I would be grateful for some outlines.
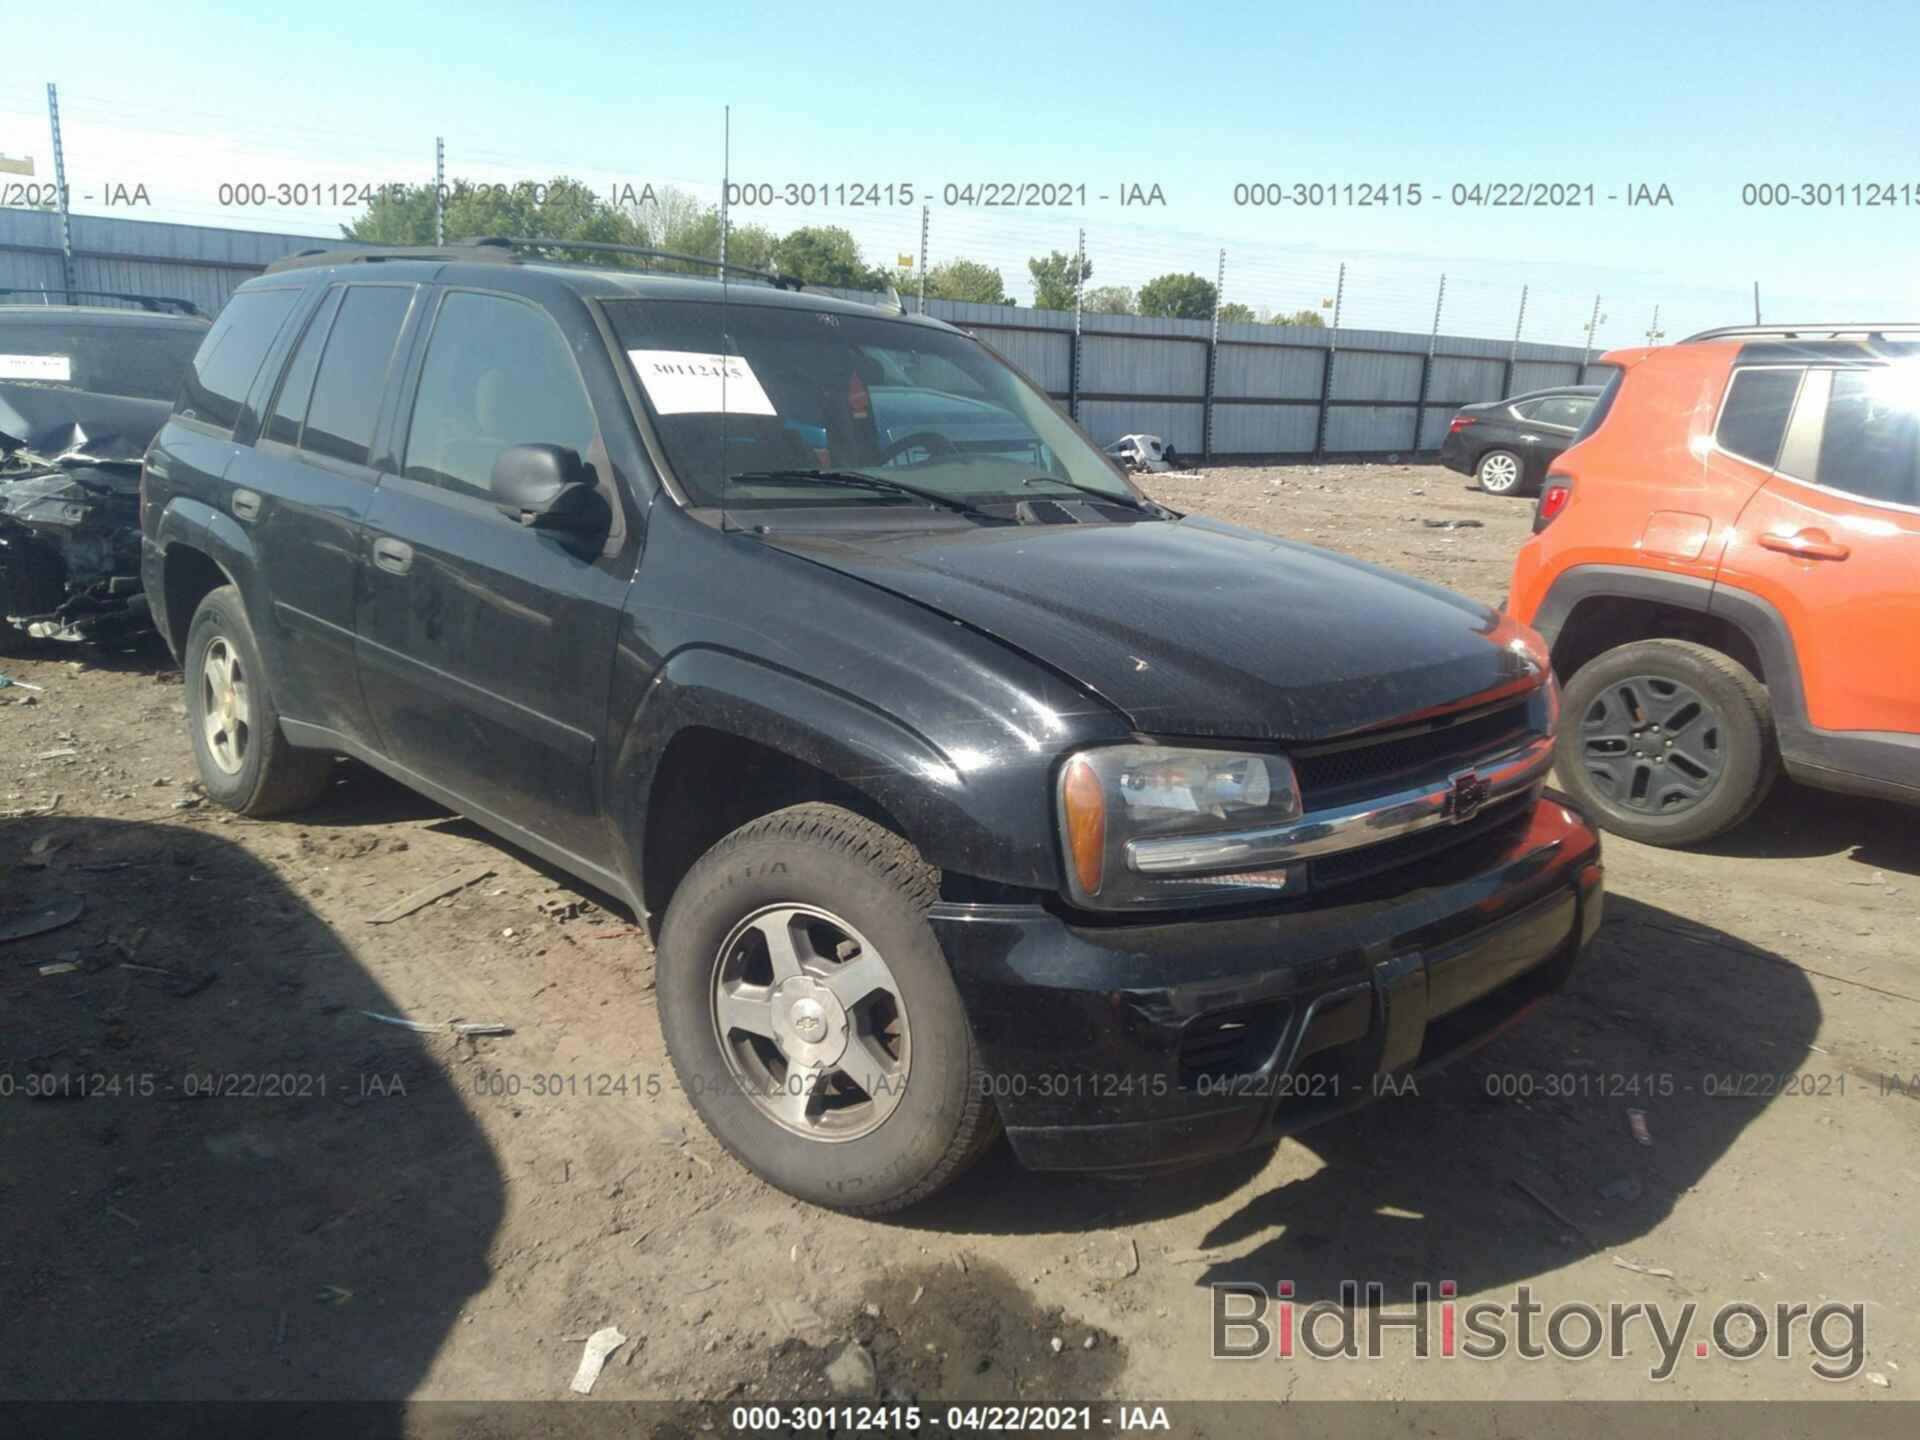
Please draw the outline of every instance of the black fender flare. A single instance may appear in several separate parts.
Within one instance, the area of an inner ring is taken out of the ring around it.
[[[615,756],[609,792],[630,887],[636,896],[647,895],[642,870],[647,830],[662,758],[673,738],[690,729],[707,729],[752,742],[827,774],[865,798],[894,820],[930,864],[965,875],[1043,889],[1057,889],[1061,882],[1049,816],[1048,756],[1009,766],[984,787],[973,781],[934,740],[863,698],[774,664],[729,650],[701,646],[678,651],[655,673]]]
[[[159,628],[177,654],[185,642],[185,629],[192,616],[168,614],[165,575],[170,552],[179,547],[200,553],[212,562],[241,593],[250,616],[258,617],[257,599],[259,595],[257,553],[249,535],[233,517],[197,499],[180,495],[169,501],[154,526],[150,543],[158,559],[159,586],[150,586],[149,603]],[[255,624],[256,634],[265,628]]]

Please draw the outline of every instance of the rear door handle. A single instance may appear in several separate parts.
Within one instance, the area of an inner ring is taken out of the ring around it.
[[[241,521],[251,521],[257,518],[260,512],[262,502],[259,493],[241,487],[232,492],[229,501],[231,511]]]
[[[1758,543],[1764,548],[1801,558],[1839,561],[1849,558],[1850,547],[1833,541],[1822,529],[1805,529],[1789,535],[1761,534]]]
[[[405,576],[410,569],[414,553],[412,547],[404,542],[388,537],[379,537],[374,540],[372,547],[372,557],[375,565],[388,573],[398,576]]]

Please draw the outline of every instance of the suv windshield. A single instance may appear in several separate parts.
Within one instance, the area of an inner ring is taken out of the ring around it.
[[[206,331],[205,326],[95,323],[88,321],[0,321],[0,382],[33,383],[128,398],[171,400]]]
[[[914,498],[882,487],[823,483],[810,490],[801,473],[864,474],[974,504],[986,497],[1069,496],[1079,488],[1135,505],[1134,491],[1047,398],[983,345],[949,330],[875,316],[745,302],[613,301],[607,307],[619,344],[629,355],[672,469],[695,505],[893,504]]]

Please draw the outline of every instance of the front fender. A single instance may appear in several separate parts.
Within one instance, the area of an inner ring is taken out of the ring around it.
[[[931,864],[963,875],[1037,889],[1058,889],[1061,879],[1052,837],[1049,779],[1053,753],[1008,743],[986,753],[973,744],[941,743],[857,696],[759,659],[703,646],[679,651],[656,673],[615,761],[616,814],[625,833],[621,850],[635,894],[645,894],[639,871],[662,756],[675,736],[696,727],[751,741],[820,771],[861,793],[895,821]]]

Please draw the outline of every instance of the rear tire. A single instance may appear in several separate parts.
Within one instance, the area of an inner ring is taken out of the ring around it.
[[[1766,798],[1780,769],[1767,690],[1744,666],[1709,646],[1673,638],[1628,643],[1603,653],[1576,672],[1565,686],[1556,761],[1561,784],[1602,828],[1649,845],[1678,846],[1701,842],[1743,823]]]
[[[266,817],[304,809],[314,803],[331,783],[334,766],[330,753],[293,747],[282,735],[271,686],[238,590],[230,584],[210,591],[192,615],[183,656],[186,697],[186,726],[201,783],[212,800],[249,817]]]
[[[1480,488],[1487,493],[1502,496],[1523,494],[1527,492],[1526,467],[1522,458],[1513,452],[1496,448],[1481,456],[1475,467],[1475,479]]]
[[[680,1085],[711,1132],[738,1159],[770,1184],[811,1203],[853,1213],[881,1214],[913,1205],[949,1183],[982,1153],[998,1130],[975,1042],[944,954],[925,920],[938,891],[938,875],[902,837],[841,807],[809,802],[772,813],[729,834],[694,864],[668,905],[658,947],[658,999],[663,1032]]]

